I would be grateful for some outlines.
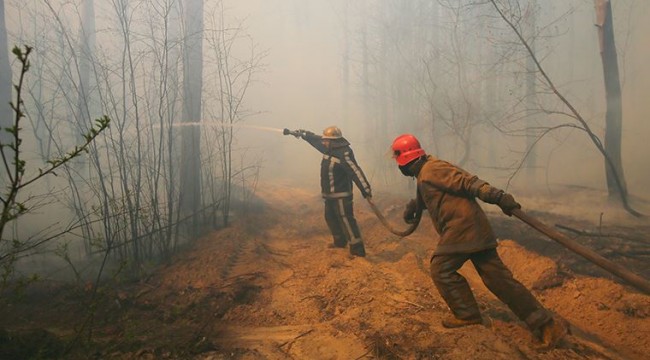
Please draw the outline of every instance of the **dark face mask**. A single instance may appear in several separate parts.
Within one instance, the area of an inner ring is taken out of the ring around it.
[[[402,165],[404,166],[399,166],[398,165],[399,169],[404,176],[408,176],[410,177],[415,176],[409,170],[409,166],[407,165]]]

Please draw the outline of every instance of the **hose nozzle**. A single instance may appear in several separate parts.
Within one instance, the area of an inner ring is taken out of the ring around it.
[[[286,128],[284,129],[283,130],[283,135],[292,135],[296,137],[297,138],[301,136],[301,130],[290,130]]]

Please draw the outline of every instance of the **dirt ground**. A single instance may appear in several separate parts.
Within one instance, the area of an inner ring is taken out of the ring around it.
[[[437,241],[429,219],[425,217],[416,233],[402,240],[385,230],[362,199],[356,197],[355,210],[369,254],[366,258],[351,257],[346,249],[328,249],[331,239],[323,218],[322,202],[317,191],[280,184],[263,184],[258,192],[259,202],[237,217],[232,226],[203,237],[191,248],[138,284],[116,286],[100,293],[92,323],[87,315],[88,289],[75,289],[54,284],[41,284],[27,290],[22,300],[5,306],[0,324],[0,359],[23,350],[20,339],[31,339],[32,358],[56,357],[63,353],[70,358],[143,359],[647,359],[650,352],[650,298],[521,223],[486,206],[500,240],[499,252],[513,273],[544,305],[571,324],[571,335],[554,351],[538,351],[538,341],[506,307],[489,293],[470,264],[461,270],[472,285],[485,318],[485,324],[452,330],[443,328],[439,322],[449,311],[435,289],[428,274],[428,261]],[[574,195],[570,204],[565,200],[552,201],[541,197],[519,198],[523,205],[532,204],[530,213],[550,225],[564,225],[563,232],[640,275],[650,279],[648,221],[634,219],[620,211],[608,209],[604,216],[597,198],[583,190]],[[408,199],[377,192],[375,202],[398,228],[402,206]],[[70,352],[64,353],[68,343],[82,328],[89,329]]]

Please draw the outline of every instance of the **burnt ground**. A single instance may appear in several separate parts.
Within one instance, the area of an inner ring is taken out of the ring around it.
[[[516,277],[529,288],[542,303],[570,324],[572,333],[556,350],[540,351],[538,341],[513,314],[486,289],[470,264],[462,269],[474,289],[485,318],[485,325],[452,330],[441,327],[440,320],[449,312],[428,276],[428,261],[436,240],[429,219],[425,219],[414,234],[402,240],[386,231],[361,199],[356,200],[356,213],[366,242],[367,258],[352,258],[345,249],[328,249],[331,240],[322,216],[322,201],[313,189],[297,189],[288,185],[264,184],[259,203],[237,218],[231,226],[205,236],[167,265],[160,267],[138,283],[105,283],[95,294],[93,287],[42,281],[28,287],[21,296],[3,304],[0,323],[0,358],[203,359],[616,359],[645,359],[650,351],[650,298],[523,224],[486,206],[500,240],[499,252]],[[529,213],[634,272],[650,279],[648,223],[603,205],[602,196],[585,189],[571,189],[572,199],[569,204],[562,195],[519,198]],[[374,200],[397,227],[404,198],[378,193]]]

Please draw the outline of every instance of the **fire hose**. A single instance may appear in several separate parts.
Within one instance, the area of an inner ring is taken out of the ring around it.
[[[650,295],[650,283],[649,281],[619,265],[610,261],[588,248],[578,243],[527,214],[523,211],[519,209],[514,209],[511,214],[533,228],[577,254],[626,281],[631,285],[645,293]],[[390,224],[377,207],[371,198],[366,198],[372,210],[383,225],[392,233],[401,237],[405,237],[413,233],[417,228],[421,219],[422,209],[417,209],[416,216],[413,222],[403,231],[397,230]]]
[[[588,248],[578,243],[527,214],[519,208],[511,211],[514,216],[533,228],[593,263],[626,281],[631,285],[645,293],[650,295],[650,283],[649,281],[619,265],[610,261]],[[370,198],[367,198],[368,203],[375,214],[382,224],[392,233],[398,236],[403,237],[410,235],[415,231],[419,224],[421,217],[422,209],[417,209],[416,217],[406,230],[400,231],[393,228]]]
[[[650,282],[626,269],[621,266],[610,261],[586,247],[578,243],[534,218],[528,215],[520,209],[516,209],[511,212],[516,217],[535,229],[574,252],[611,273],[623,279],[636,288],[650,295]]]
[[[390,224],[377,207],[371,198],[365,198],[373,211],[382,224],[392,233],[398,236],[403,237],[407,236],[413,233],[417,228],[421,219],[423,209],[418,208],[415,213],[415,217],[412,223],[403,231],[397,230]]]
[[[650,295],[650,282],[638,275],[610,261],[588,248],[582,245],[527,214],[520,209],[514,209],[511,214],[533,228],[593,263],[626,281],[631,285],[645,293]],[[405,237],[413,233],[417,228],[421,219],[423,209],[417,208],[416,210],[415,217],[406,229],[401,231],[396,229],[390,224],[377,207],[371,198],[366,199],[372,210],[383,225],[392,233],[401,237]],[[301,130],[292,131],[288,129],[284,129],[283,134],[298,137],[301,135]]]
[[[422,209],[417,209],[413,220],[405,230],[401,231],[396,229],[390,224],[377,207],[371,198],[366,198],[371,208],[377,217],[384,226],[392,233],[398,236],[403,237],[407,236],[413,233],[417,228],[421,219]],[[300,137],[303,130],[290,130],[286,128],[283,131],[283,135],[291,135],[297,138]]]

